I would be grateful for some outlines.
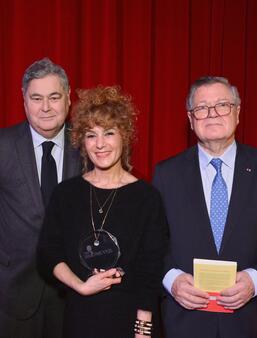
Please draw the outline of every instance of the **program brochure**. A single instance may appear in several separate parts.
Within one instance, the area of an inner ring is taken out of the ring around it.
[[[201,308],[198,310],[206,311],[219,312],[223,312],[232,313],[234,310],[226,309],[220,305],[216,303],[216,297],[221,291],[234,285],[236,280],[237,263],[232,261],[225,261],[215,260],[199,259],[195,258],[193,261],[194,271],[194,286],[204,291],[207,291],[210,295],[210,301],[207,308]]]

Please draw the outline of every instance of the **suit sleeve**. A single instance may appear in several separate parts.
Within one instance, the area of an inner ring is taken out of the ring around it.
[[[57,189],[55,190],[49,203],[45,216],[39,240],[38,247],[38,263],[40,271],[47,277],[50,278],[53,276],[53,269],[58,263],[66,261],[64,250],[62,243],[62,233],[61,206],[61,196]]]
[[[167,209],[168,207],[167,202],[168,204],[167,199],[165,195],[165,186],[166,188],[165,182],[163,179],[162,170],[161,165],[157,165],[155,169],[154,175],[153,178],[153,185],[157,188],[160,193],[164,206],[165,211],[167,216]],[[167,247],[169,249],[167,249],[165,257],[164,262],[163,276],[165,276],[167,272],[171,270],[172,269],[178,269],[178,268],[172,260],[172,252],[171,241],[169,241]]]

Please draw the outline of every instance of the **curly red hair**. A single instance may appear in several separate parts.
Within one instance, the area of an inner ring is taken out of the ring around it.
[[[72,124],[71,137],[71,141],[74,146],[80,149],[81,154],[84,159],[84,167],[87,172],[89,169],[89,160],[84,145],[85,132],[97,125],[107,129],[115,127],[119,130],[123,141],[123,150],[121,158],[122,167],[126,170],[131,170],[130,159],[132,142],[135,140],[135,120],[138,112],[133,103],[131,97],[122,93],[120,87],[116,86],[109,86],[107,87],[100,86],[90,89],[79,89],[77,92],[79,98],[73,107],[71,120]]]

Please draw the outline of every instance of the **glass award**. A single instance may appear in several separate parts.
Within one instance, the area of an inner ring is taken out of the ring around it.
[[[105,230],[96,230],[87,237],[81,240],[79,248],[79,254],[82,265],[84,266],[92,272],[95,268],[100,271],[109,269],[115,267],[116,264],[121,254],[117,239],[110,233]]]

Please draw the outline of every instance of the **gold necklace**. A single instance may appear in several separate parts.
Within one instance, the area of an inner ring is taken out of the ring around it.
[[[98,211],[101,215],[103,213],[103,209],[112,196],[115,192],[115,189],[112,190],[102,205],[100,203],[97,197],[96,192],[96,190],[93,186],[93,190],[95,198],[99,208]]]
[[[96,231],[93,215],[93,208],[92,193],[93,187],[90,183],[90,212],[92,228],[93,228],[95,237],[94,245],[97,246],[99,245],[99,233],[97,236]],[[107,217],[109,212],[112,205],[117,192],[117,187],[112,193],[112,197],[108,208],[104,216],[101,224],[100,229],[96,229],[101,231],[103,228]],[[110,197],[110,196],[111,195],[107,196]]]

